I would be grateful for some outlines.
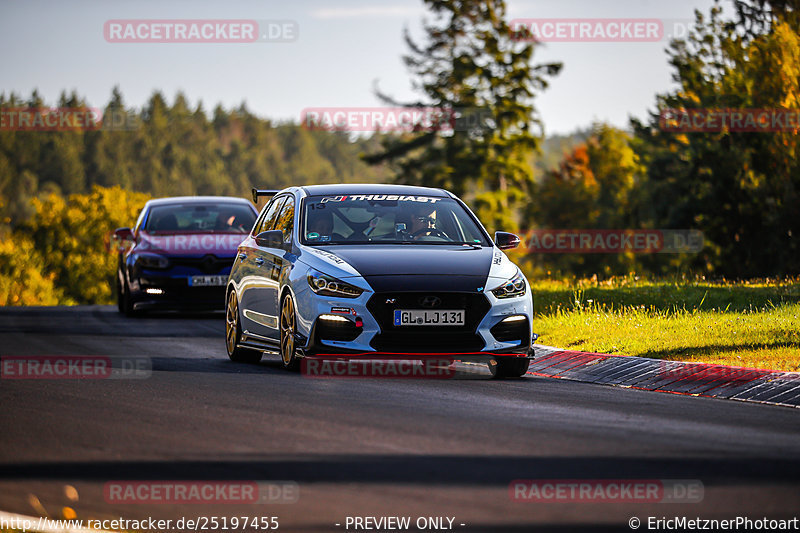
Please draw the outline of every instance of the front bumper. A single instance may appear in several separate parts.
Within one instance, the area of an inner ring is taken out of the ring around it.
[[[446,354],[494,355],[512,357],[530,357],[532,338],[530,317],[532,310],[530,296],[500,300],[490,294],[478,293],[378,293],[366,292],[355,299],[321,297],[308,290],[303,290],[295,294],[298,312],[298,343],[304,354],[343,354],[406,355],[432,356]],[[441,299],[441,309],[466,309],[465,325],[444,327],[428,326],[394,327],[391,318],[395,309],[420,308],[415,302],[422,296],[433,296]],[[324,315],[337,317],[336,320],[325,320]],[[517,318],[504,323],[510,316]],[[331,327],[331,323],[338,323],[339,327]]]
[[[185,311],[200,310],[204,311],[224,309],[225,286],[213,286],[193,287],[188,284],[187,277],[151,276],[140,276],[135,288],[131,288],[132,305],[135,310],[172,310]]]

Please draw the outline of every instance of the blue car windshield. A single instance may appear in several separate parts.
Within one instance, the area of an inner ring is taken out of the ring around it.
[[[172,233],[248,233],[254,224],[256,216],[253,210],[245,204],[226,202],[208,204],[188,203],[165,204],[152,206],[147,216],[144,230],[149,233],[157,234]]]
[[[312,196],[305,199],[301,216],[302,227],[301,242],[307,245],[350,244],[465,244],[483,246],[492,246],[483,231],[461,204],[451,198],[384,194],[357,194],[336,196]]]

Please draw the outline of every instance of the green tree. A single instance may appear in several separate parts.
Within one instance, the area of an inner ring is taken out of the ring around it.
[[[367,156],[366,160],[373,164],[388,161],[396,172],[397,182],[446,188],[470,201],[476,208],[481,219],[491,228],[515,229],[518,221],[516,210],[533,180],[529,154],[538,149],[541,125],[532,102],[535,94],[547,87],[547,78],[560,72],[561,64],[531,65],[535,44],[518,40],[506,21],[506,9],[504,0],[425,0],[436,20],[424,25],[427,41],[424,45],[416,43],[406,30],[405,39],[411,52],[403,58],[414,79],[414,86],[422,95],[422,101],[402,104],[379,92],[378,96],[387,104],[453,110],[461,120],[478,118],[480,123],[475,127],[462,127],[458,121],[452,132],[439,128],[422,128],[407,134],[387,137],[381,152]],[[463,110],[475,110],[476,114],[460,115]]]
[[[101,131],[91,131],[86,134],[86,179],[88,183],[109,187],[116,185],[129,190],[134,188],[137,183],[137,175],[136,162],[133,152],[134,138],[136,134],[135,129],[139,123],[138,116],[134,109],[126,109],[120,87],[114,87],[111,99],[103,111],[104,127]],[[114,123],[108,124],[109,117],[113,117]]]
[[[648,170],[643,189],[641,209],[657,228],[700,229],[705,233],[707,247],[704,254],[698,257],[693,266],[714,273],[737,277],[800,273],[800,219],[797,215],[797,206],[800,201],[800,168],[798,131],[756,132],[722,131],[677,133],[661,127],[660,114],[667,109],[798,109],[800,104],[800,13],[796,10],[779,8],[787,3],[768,2],[779,9],[767,9],[765,2],[738,2],[740,20],[726,20],[718,3],[707,17],[697,11],[695,27],[686,40],[673,40],[668,51],[679,89],[658,97],[657,108],[647,123],[635,121],[636,149]]]

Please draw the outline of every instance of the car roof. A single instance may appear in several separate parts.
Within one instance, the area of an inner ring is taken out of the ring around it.
[[[175,197],[168,197],[149,200],[147,204],[151,206],[162,205],[196,203],[239,203],[253,205],[250,201],[246,199],[238,197],[222,196],[177,196]]]
[[[363,194],[390,194],[441,197],[450,197],[449,193],[441,189],[414,186],[387,184],[330,184],[328,185],[313,185],[300,187],[309,195],[316,196]]]

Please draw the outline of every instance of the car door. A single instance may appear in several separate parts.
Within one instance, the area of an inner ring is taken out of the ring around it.
[[[274,249],[270,251],[273,264],[272,275],[280,288],[282,281],[286,279],[290,270],[293,266],[296,257],[293,252],[293,233],[295,222],[295,215],[296,207],[294,198],[290,197],[282,207],[274,229],[282,231],[283,235],[283,248],[279,250]],[[280,293],[275,296],[280,297]],[[280,301],[276,303],[280,306]]]
[[[265,209],[263,214],[254,227],[250,237],[240,246],[238,259],[241,263],[239,268],[242,273],[240,285],[240,304],[242,311],[242,329],[246,332],[269,338],[276,338],[278,314],[277,303],[277,282],[272,273],[272,256],[267,250],[257,246],[254,239],[259,233],[273,229],[289,195],[281,195],[275,197]]]
[[[291,256],[292,242],[292,234],[294,226],[295,200],[293,196],[288,196],[286,200],[282,205],[272,229],[283,231],[283,247],[275,248],[259,247],[259,257],[263,257],[263,266],[265,275],[269,273],[269,290],[267,296],[270,300],[270,306],[276,310],[276,317],[279,313],[280,306],[279,297],[279,292],[283,272],[287,270],[291,264],[287,256]],[[279,326],[276,320],[274,328],[267,336],[280,340]]]

